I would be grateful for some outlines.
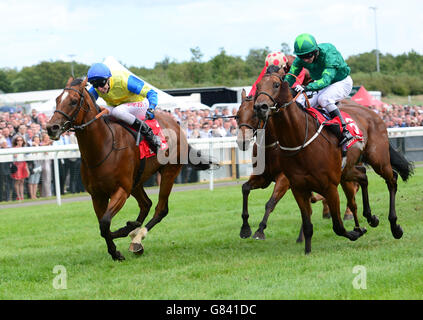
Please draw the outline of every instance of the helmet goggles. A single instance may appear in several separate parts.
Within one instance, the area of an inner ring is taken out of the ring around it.
[[[90,82],[94,88],[103,87],[105,86],[108,80],[107,78],[97,78],[90,81]]]

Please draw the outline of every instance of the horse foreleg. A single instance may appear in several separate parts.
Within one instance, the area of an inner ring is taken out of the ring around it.
[[[268,181],[261,175],[252,175],[247,182],[242,185],[243,204],[242,215],[241,215],[243,223],[241,227],[240,234],[240,238],[248,238],[251,236],[252,232],[248,221],[249,217],[248,208],[248,199],[250,191],[259,188],[263,188],[267,187],[270,183],[270,181]]]
[[[305,254],[309,254],[311,251],[311,241],[313,233],[313,226],[311,222],[311,218],[312,210],[310,200],[311,196],[311,192],[295,190],[293,189],[292,191],[299,207],[301,212],[302,222],[302,228],[305,241]]]
[[[270,214],[272,212],[279,201],[290,187],[289,181],[283,173],[280,173],[275,180],[275,184],[273,192],[271,197],[267,203],[266,203],[264,216],[261,222],[260,222],[258,230],[257,230],[252,238],[257,239],[264,240],[265,238],[264,230],[267,226],[267,221]]]
[[[125,259],[124,257],[120,252],[116,250],[116,247],[113,241],[112,233],[110,231],[111,220],[115,215],[122,207],[126,201],[128,194],[123,188],[119,188],[111,197],[106,209],[103,213],[99,212],[98,216],[101,235],[105,240],[107,245],[109,254],[111,255],[114,260],[118,260],[120,261]],[[95,201],[93,197],[93,204]],[[104,204],[99,206],[102,207]]]

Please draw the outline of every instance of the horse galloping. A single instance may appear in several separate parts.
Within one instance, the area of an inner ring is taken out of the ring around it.
[[[75,130],[81,155],[81,174],[83,183],[86,189],[91,196],[94,209],[99,222],[101,236],[105,239],[109,253],[114,260],[124,260],[124,256],[116,249],[113,239],[130,235],[132,239],[130,251],[141,254],[144,250],[141,241],[151,229],[168,214],[168,199],[175,180],[184,164],[179,159],[185,159],[181,153],[188,151],[191,156],[193,149],[188,145],[185,134],[181,131],[179,126],[171,116],[164,112],[156,112],[156,119],[163,130],[170,133],[166,138],[169,148],[152,157],[140,159],[140,151],[132,134],[121,125],[104,116],[93,98],[86,89],[87,80],[69,78],[63,92],[56,99],[56,108],[52,117],[47,124],[47,130],[51,139],[58,140],[61,134],[71,129]],[[136,221],[128,221],[125,226],[113,232],[110,231],[111,220],[123,206],[130,195],[134,196],[137,201],[140,210]],[[161,178],[158,200],[154,215],[142,229],[141,227],[150,210],[152,203],[142,186],[155,172],[160,172]],[[207,170],[213,162],[209,159],[197,154],[198,158],[195,165],[188,159],[189,163],[197,170]],[[159,156],[166,157],[170,152],[177,161],[169,161],[163,164],[159,160]]]
[[[240,233],[241,238],[247,238],[251,236],[251,229],[248,221],[249,217],[248,208],[248,197],[251,190],[260,188],[264,189],[268,187],[273,180],[275,183],[274,189],[270,198],[265,206],[265,213],[263,218],[259,225],[259,227],[253,236],[254,239],[265,239],[264,229],[267,227],[267,221],[269,216],[279,201],[284,195],[290,187],[289,181],[281,168],[280,158],[284,157],[284,153],[279,147],[279,143],[270,130],[265,128],[265,146],[263,142],[259,146],[256,141],[253,147],[253,159],[262,160],[257,158],[258,148],[264,148],[265,155],[265,160],[264,171],[260,174],[252,174],[247,182],[242,185],[243,203],[242,218],[243,222]],[[241,94],[242,100],[236,116],[238,127],[237,143],[240,150],[247,150],[251,141],[259,128],[260,122],[254,111],[253,105],[254,105],[253,97],[247,97],[244,89]],[[323,218],[330,218],[329,208],[325,199],[321,195],[312,195],[311,200],[312,203],[322,200],[323,208]],[[302,242],[303,238],[302,227],[296,242]],[[344,219],[352,214],[349,208],[347,207],[344,215]],[[252,167],[257,168],[257,162]]]
[[[354,230],[346,231],[340,218],[339,197],[337,186],[342,181],[354,181],[359,183],[362,190],[364,207],[362,212],[371,226],[376,226],[378,222],[377,217],[372,216],[368,199],[368,182],[365,168],[356,165],[360,162],[369,164],[386,182],[390,194],[389,209],[389,220],[393,236],[397,239],[401,238],[403,230],[396,222],[395,196],[397,188],[397,174],[393,169],[397,170],[405,182],[413,173],[413,165],[390,146],[388,138],[386,126],[381,118],[370,109],[358,105],[350,106],[344,106],[342,110],[348,112],[363,133],[364,143],[358,142],[348,149],[345,166],[341,167],[342,157],[337,138],[331,134],[326,136],[327,130],[318,134],[319,124],[296,103],[293,91],[284,79],[286,73],[282,69],[278,73],[266,74],[258,84],[254,107],[255,111],[259,118],[267,121],[269,128],[273,131],[286,155],[280,159],[283,169],[291,184],[291,188],[301,212],[305,239],[305,253],[311,253],[311,240],[313,232],[313,226],[311,222],[311,215],[312,211],[309,199],[313,190],[326,198],[330,209],[334,231],[337,235],[346,237],[353,241],[358,239],[364,232],[357,224]],[[347,205],[356,216],[357,207],[354,195],[353,184],[343,186],[347,199]],[[309,136],[310,132],[314,135],[312,141]]]

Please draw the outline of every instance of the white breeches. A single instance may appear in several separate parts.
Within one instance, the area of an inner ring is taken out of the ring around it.
[[[136,118],[140,119],[144,119],[147,110],[149,106],[149,102],[147,98],[146,98],[140,102],[134,102],[122,104],[115,107],[107,106],[106,108],[110,111],[110,115],[131,125],[133,124]]]
[[[309,98],[309,100],[311,107],[315,107],[320,106],[326,109],[326,111],[330,113],[338,107],[334,104],[337,102],[348,97],[352,89],[353,82],[350,76],[347,76],[345,79],[334,83],[323,89],[314,94],[312,98]],[[308,107],[306,104],[304,95],[300,95],[296,101],[302,104],[303,106]]]

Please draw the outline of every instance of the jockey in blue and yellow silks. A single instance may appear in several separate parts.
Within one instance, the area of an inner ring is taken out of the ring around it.
[[[138,119],[138,116],[144,116],[148,119],[154,119],[154,110],[158,103],[157,92],[150,88],[140,79],[134,76],[130,72],[123,70],[110,70],[104,63],[95,63],[90,68],[87,75],[92,87],[89,91],[95,99],[102,98],[108,104],[107,108],[112,116],[127,123],[144,135],[147,141],[154,152],[161,146],[161,141],[159,137],[153,134],[152,130],[145,122]]]

